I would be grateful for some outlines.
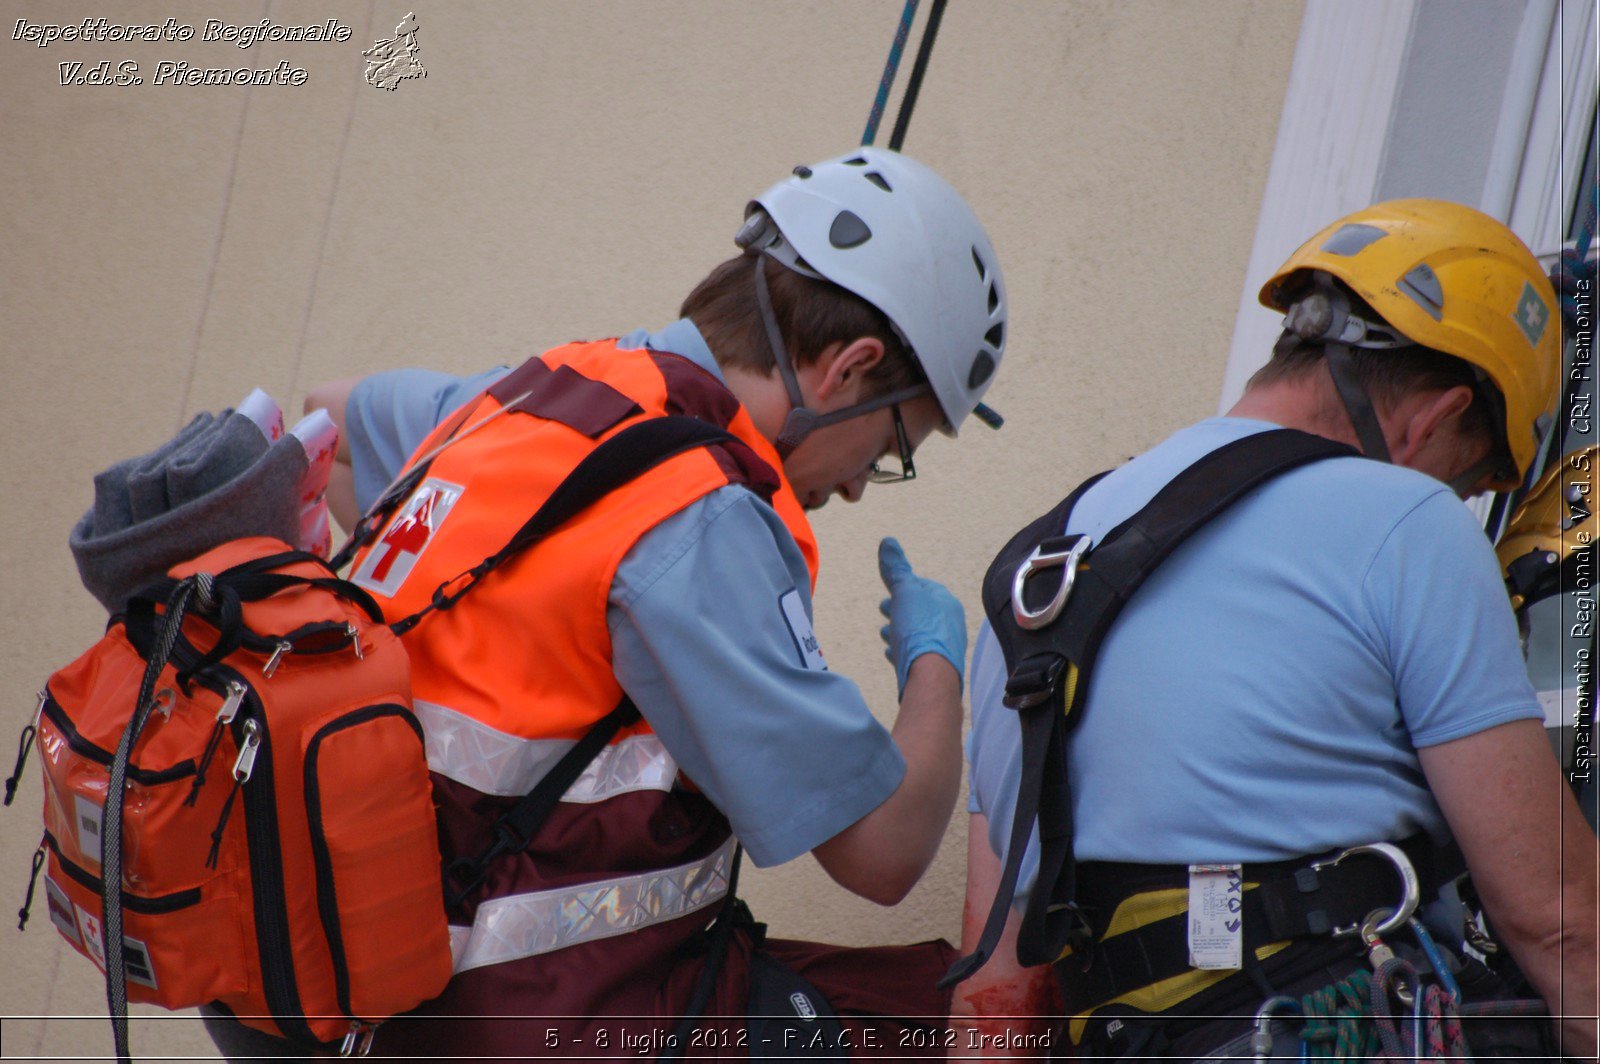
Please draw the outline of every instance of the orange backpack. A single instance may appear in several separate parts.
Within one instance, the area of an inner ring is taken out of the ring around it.
[[[435,610],[449,609],[479,581],[604,495],[675,454],[733,438],[708,423],[680,415],[644,419],[615,433],[590,452],[501,549],[438,588],[423,609],[387,624],[371,595],[335,574],[420,485],[438,449],[421,457],[385,492],[332,563],[265,536],[232,540],[180,566],[132,598],[98,643],[47,681],[34,736],[26,728],[16,770],[5,786],[10,805],[33,737],[43,760],[45,829],[21,916],[25,924],[41,867],[50,917],[65,939],[104,970],[117,1057],[128,1061],[126,1006],[129,1001],[179,1008],[218,1003],[253,1028],[300,1043],[365,1053],[376,1023],[440,994],[453,972],[435,816],[421,727],[412,711],[409,660],[398,636]],[[623,718],[613,711],[503,818],[525,838]],[[505,835],[477,857],[452,855],[451,868],[480,877],[514,835]]]
[[[49,861],[43,883],[50,917],[66,940],[105,971],[113,1021],[129,1000],[182,1009],[216,1001],[249,1026],[302,1043],[358,1042],[365,1027],[439,994],[452,974],[434,812],[421,728],[412,712],[407,655],[368,595],[336,577],[326,562],[271,538],[233,540],[173,570],[170,578],[136,597],[97,644],[50,678],[43,692],[36,736],[45,772],[44,835],[34,866]],[[125,966],[105,965],[108,946],[120,940]],[[118,1056],[127,1056],[125,1028],[117,1030]],[[105,803],[121,776],[123,801]]]

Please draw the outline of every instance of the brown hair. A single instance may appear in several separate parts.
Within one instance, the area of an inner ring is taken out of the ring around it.
[[[828,345],[872,336],[883,343],[886,355],[866,373],[874,395],[908,387],[925,380],[925,376],[885,315],[864,300],[832,283],[808,278],[763,255],[762,259],[775,320],[795,366],[810,365]],[[752,257],[741,255],[721,263],[689,293],[679,313],[695,323],[720,366],[770,375],[776,368],[758,303]]]

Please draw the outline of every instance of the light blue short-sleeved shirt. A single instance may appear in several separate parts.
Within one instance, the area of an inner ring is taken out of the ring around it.
[[[1078,859],[1165,863],[1273,861],[1364,842],[1400,839],[1425,829],[1441,840],[1449,834],[1414,752],[1509,721],[1542,716],[1524,667],[1512,613],[1491,547],[1468,510],[1444,485],[1422,473],[1356,458],[1326,460],[1282,476],[1239,502],[1180,547],[1130,600],[1103,644],[1081,721],[1068,752]],[[1021,767],[1017,716],[1000,703],[1006,671],[998,643],[985,624],[972,661],[973,725],[968,743],[971,811],[987,815],[993,851],[1004,857]],[[1066,531],[1100,537],[1142,506],[1179,471],[1222,444],[1275,426],[1259,421],[1217,417],[1188,427],[1106,477],[1079,500]],[[1024,859],[1023,883],[1030,886],[1037,862],[1037,834]]]
[[[651,530],[626,555],[615,576],[607,606],[616,677],[682,769],[729,819],[755,864],[772,866],[808,852],[883,803],[904,776],[904,761],[886,730],[873,717],[855,684],[804,647],[812,613],[808,570],[798,547],[774,510],[750,491],[732,484],[703,497]],[[352,392],[346,409],[358,504],[369,507],[434,425],[508,371],[503,368],[463,378],[421,370],[392,371],[364,379]],[[680,354],[722,379],[720,371],[694,324],[683,319],[656,333],[634,332],[619,340],[622,347],[645,347]]]

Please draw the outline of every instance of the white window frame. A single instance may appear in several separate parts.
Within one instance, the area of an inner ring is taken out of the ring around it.
[[[1266,362],[1282,324],[1279,316],[1258,305],[1257,294],[1268,277],[1304,240],[1332,220],[1374,202],[1393,128],[1396,103],[1407,80],[1428,74],[1406,63],[1420,0],[1308,0],[1303,20],[1224,377],[1218,412],[1226,412],[1240,396],[1250,375]],[[1590,126],[1596,80],[1596,7],[1592,0],[1525,0],[1479,208],[1504,220],[1542,256],[1553,256],[1559,249]],[[1471,17],[1472,5],[1461,5],[1461,17]],[[1560,151],[1547,150],[1559,139]]]

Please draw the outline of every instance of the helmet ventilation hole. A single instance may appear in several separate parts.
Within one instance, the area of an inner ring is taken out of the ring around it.
[[[998,351],[1003,345],[1004,327],[1004,323],[1000,322],[995,324],[985,335],[985,340]]]
[[[859,155],[843,161],[843,165],[858,166],[862,166],[867,165],[867,160],[863,157]]]
[[[972,251],[972,257],[980,279],[987,280],[988,274],[987,269],[977,248],[973,246]]]
[[[991,281],[988,288],[988,299],[987,303],[989,313],[993,314],[997,310],[999,303],[999,296],[996,288]]]
[[[975,389],[984,384],[993,374],[996,364],[994,357],[987,352],[980,351],[975,357],[971,366],[967,382],[968,388]]]
[[[830,242],[834,247],[842,250],[857,247],[867,242],[872,234],[865,222],[852,212],[847,210],[838,212],[830,228],[829,235]]]
[[[1401,278],[1398,286],[1400,290],[1414,301],[1435,320],[1441,320],[1444,297],[1440,283],[1435,273],[1425,262],[1416,266]]]
[[[875,171],[871,171],[862,175],[868,180],[888,193],[893,191],[886,179],[879,173]]]

